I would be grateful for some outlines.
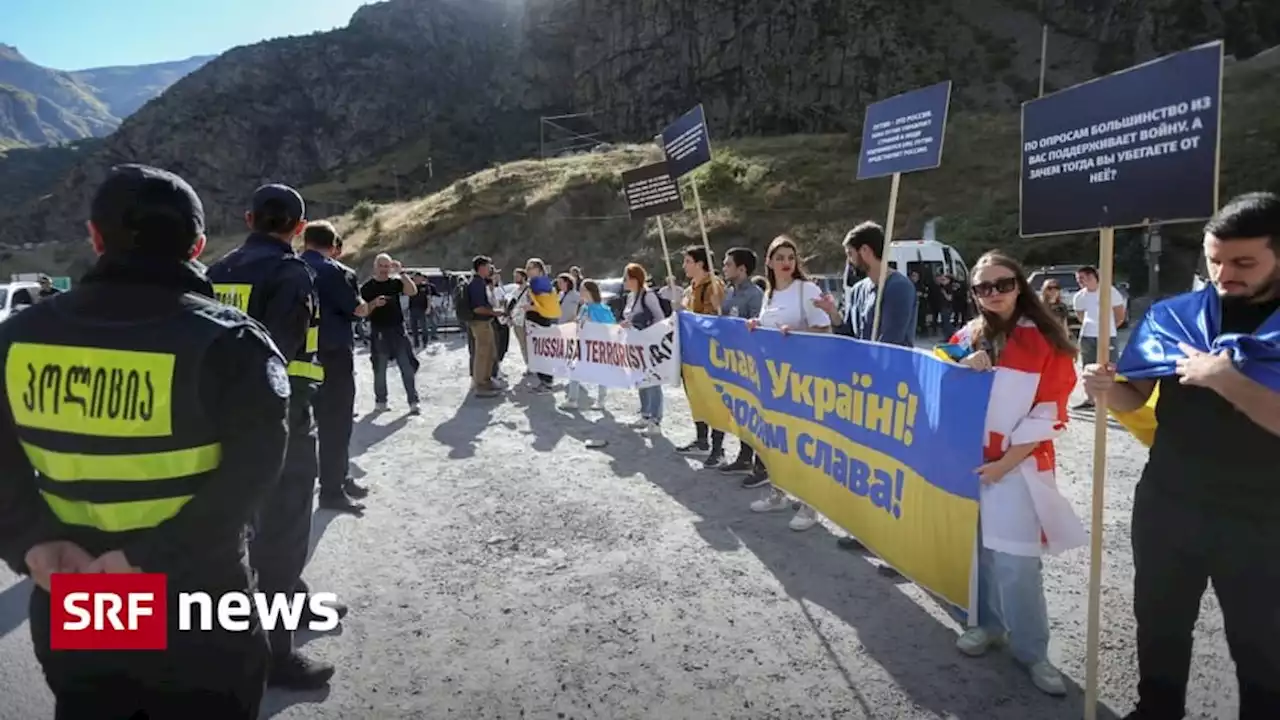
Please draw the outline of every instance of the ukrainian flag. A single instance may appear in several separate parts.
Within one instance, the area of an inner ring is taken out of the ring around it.
[[[1246,377],[1276,392],[1280,392],[1280,311],[1275,312],[1253,335],[1221,332],[1221,302],[1213,284],[1202,289],[1176,296],[1153,305],[1133,333],[1121,357],[1117,370],[1122,379],[1158,379],[1176,377],[1176,362],[1186,356],[1179,347],[1180,343],[1205,352],[1229,352],[1236,366]],[[1155,410],[1158,394],[1158,385],[1146,405],[1128,413],[1110,414],[1146,446],[1152,445],[1157,424]]]

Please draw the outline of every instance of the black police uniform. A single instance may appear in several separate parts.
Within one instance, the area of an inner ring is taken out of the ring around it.
[[[300,256],[314,270],[320,315],[318,356],[325,373],[324,383],[316,392],[315,405],[319,444],[319,481],[321,498],[342,499],[345,495],[349,466],[349,447],[353,429],[353,410],[356,393],[354,374],[354,343],[352,324],[356,319],[355,312],[361,301],[354,271],[337,261],[315,250],[308,249]]]
[[[313,272],[285,242],[267,234],[252,233],[241,246],[210,266],[207,274],[220,301],[239,308],[264,325],[288,362],[291,397],[289,408],[289,438],[285,460],[276,489],[264,503],[256,519],[250,544],[250,557],[263,593],[292,592],[297,586],[308,555],[317,466],[317,438],[310,405],[316,383],[323,380],[323,370],[314,357],[318,339],[318,302],[315,296]],[[293,653],[293,632],[279,625],[270,632],[273,659],[278,663]]]
[[[256,505],[275,483],[285,447],[288,388],[284,361],[263,328],[240,312],[212,300],[212,288],[197,269],[177,262],[107,256],[72,290],[49,299],[0,324],[0,363],[3,367],[5,405],[0,411],[0,552],[14,571],[27,572],[24,556],[33,545],[54,540],[73,541],[94,557],[121,549],[132,566],[167,575],[170,608],[181,591],[254,592],[243,532]],[[50,595],[38,587],[31,594],[30,623],[33,646],[57,703],[56,718],[257,718],[267,674],[268,638],[256,620],[248,632],[178,632],[176,612],[169,612],[168,650],[160,652],[50,651]]]

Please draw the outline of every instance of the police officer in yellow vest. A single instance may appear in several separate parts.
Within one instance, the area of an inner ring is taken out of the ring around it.
[[[3,401],[0,411],[0,555],[17,572],[30,574],[34,583],[29,612],[33,646],[57,703],[56,717],[96,719],[182,717],[257,718],[268,669],[268,637],[257,622],[249,632],[177,632],[177,612],[169,611],[168,649],[162,652],[50,651],[50,574],[59,572],[166,573],[171,608],[178,592],[254,592],[246,555],[245,526],[274,484],[285,453],[289,389],[284,360],[263,328],[241,312],[214,301],[212,287],[191,261],[204,247],[204,213],[197,195],[180,177],[150,167],[131,165],[114,168],[93,199],[88,230],[100,260],[76,287],[0,324],[0,363],[3,367]]]
[[[208,267],[208,276],[219,299],[247,313],[266,327],[277,346],[287,360],[291,393],[288,446],[280,481],[257,515],[250,543],[250,558],[264,593],[304,591],[300,578],[308,555],[314,492],[318,471],[316,431],[311,403],[316,384],[323,380],[323,369],[317,362],[319,305],[314,286],[314,271],[295,253],[291,243],[305,229],[305,206],[300,195],[288,186],[272,184],[261,187],[254,194],[246,221],[252,231],[242,245]],[[318,689],[326,684],[335,670],[332,665],[303,656],[293,645],[293,632],[279,625],[270,631],[272,656],[269,685],[298,690]]]

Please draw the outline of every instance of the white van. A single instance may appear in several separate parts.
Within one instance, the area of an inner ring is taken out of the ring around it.
[[[891,241],[887,256],[890,268],[905,275],[913,270],[919,272],[921,276],[935,277],[941,274],[946,274],[961,282],[968,282],[968,268],[961,256],[953,247],[935,240],[923,239]]]

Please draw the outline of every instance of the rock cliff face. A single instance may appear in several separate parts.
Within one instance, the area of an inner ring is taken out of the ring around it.
[[[964,3],[898,0],[391,0],[361,8],[346,29],[234,49],[182,80],[125,122],[97,153],[80,162],[53,195],[0,220],[0,240],[78,240],[89,195],[111,164],[137,160],[167,167],[187,177],[206,201],[212,233],[239,231],[245,198],[256,184],[270,180],[305,186],[366,165],[410,143],[430,149],[436,175],[450,177],[499,160],[538,153],[538,116],[594,110],[594,123],[608,139],[642,140],[698,101],[706,104],[712,136],[843,130],[857,132],[864,106],[872,100],[948,77],[956,81],[953,104],[959,109],[1014,106],[1037,92],[1041,19],[1051,26],[1049,90],[1202,41],[1226,37],[1229,51],[1245,56],[1280,41],[1280,3],[1270,0],[1044,0],[970,0]]]

